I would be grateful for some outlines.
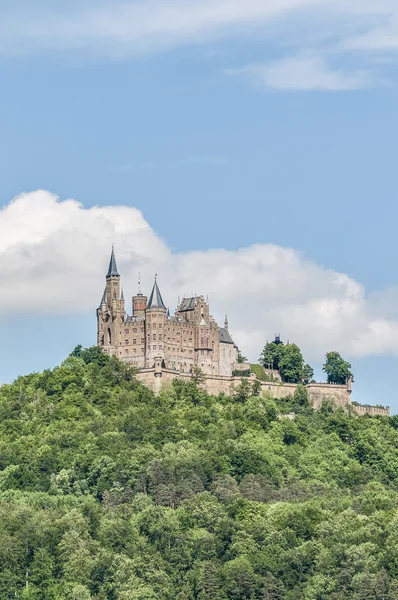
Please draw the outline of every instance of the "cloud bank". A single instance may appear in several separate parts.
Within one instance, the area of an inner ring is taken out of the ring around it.
[[[336,349],[352,357],[388,354],[398,354],[398,337],[397,290],[389,290],[367,297],[362,285],[345,274],[325,269],[293,249],[273,245],[259,244],[233,251],[218,249],[175,254],[149,225],[140,211],[126,206],[86,207],[74,200],[61,200],[46,190],[21,194],[0,211],[0,256],[1,274],[0,309],[3,317],[19,314],[51,313],[60,314],[90,312],[92,316],[101,299],[111,244],[115,243],[117,260],[126,298],[136,292],[136,282],[141,271],[144,291],[149,292],[156,271],[164,300],[173,311],[179,295],[208,294],[213,314],[220,322],[228,312],[231,330],[237,343],[254,361],[265,340],[277,332],[302,346],[308,359],[320,359],[327,350]]]

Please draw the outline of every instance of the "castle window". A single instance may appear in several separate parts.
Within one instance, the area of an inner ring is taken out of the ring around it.
[[[153,334],[153,340],[156,341],[156,334]]]
[[[152,348],[154,350],[156,350],[156,345],[153,345]]]
[[[125,354],[127,355],[129,353],[128,349],[125,349]]]
[[[153,323],[153,328],[156,328],[157,326],[157,324],[155,323]]]
[[[127,330],[126,328],[124,331],[125,334],[128,334],[129,332],[128,328]]]
[[[133,333],[137,333],[137,328],[133,328]]]
[[[133,354],[136,354],[136,349],[134,348],[133,350]]]
[[[212,352],[216,351],[215,350],[215,343],[213,340],[212,345]]]
[[[112,341],[111,329],[109,328],[108,327],[107,335],[107,339],[108,345],[111,345]]]
[[[145,344],[145,338],[141,338],[141,344]]]
[[[128,345],[129,342],[128,339],[125,339],[125,345]]]
[[[133,339],[133,345],[137,344],[136,343],[136,339]]]
[[[159,341],[162,341],[162,334],[159,334]]]

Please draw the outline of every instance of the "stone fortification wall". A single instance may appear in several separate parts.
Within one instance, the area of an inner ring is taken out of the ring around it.
[[[358,415],[370,414],[371,415],[390,416],[390,407],[382,407],[384,408],[374,406],[360,405],[353,405],[353,408]]]
[[[320,383],[311,383],[306,386],[307,388],[310,402],[315,410],[319,409],[324,401],[330,401],[337,407],[343,407],[352,406],[358,415],[370,414],[375,415],[389,416],[390,412],[389,407],[383,408],[351,404],[351,386]],[[171,385],[174,379],[178,377],[187,381],[191,379],[191,374],[179,372],[161,367],[161,361],[157,361],[153,369],[143,369],[137,375],[137,379],[157,394]],[[218,375],[205,375],[203,386],[209,394],[216,395],[223,393],[227,395],[232,395],[243,379],[239,376],[229,377]],[[268,393],[272,398],[281,399],[293,395],[297,388],[296,384],[277,382],[261,382],[262,393]],[[259,381],[253,374],[247,379],[252,382]]]

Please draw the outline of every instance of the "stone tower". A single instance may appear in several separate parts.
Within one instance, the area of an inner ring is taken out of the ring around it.
[[[156,275],[152,291],[149,298],[146,310],[146,323],[147,341],[146,364],[147,368],[151,368],[156,358],[160,358],[164,361],[165,353],[164,343],[166,340],[166,332],[167,310],[162,298],[158,285]]]
[[[119,336],[120,324],[124,319],[124,314],[125,310],[123,293],[120,287],[120,276],[118,272],[113,246],[112,248],[108,271],[106,277],[106,283],[101,303],[97,311],[97,343],[107,349],[109,354],[117,354],[115,349],[119,344]]]

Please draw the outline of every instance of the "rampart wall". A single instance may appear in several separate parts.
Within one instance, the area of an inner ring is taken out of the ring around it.
[[[371,406],[351,404],[351,384],[339,385],[323,383],[311,383],[306,386],[311,404],[317,411],[324,401],[331,401],[335,406],[344,408],[351,405],[358,415],[368,414],[373,415],[389,416],[390,412],[389,407],[382,408]],[[158,361],[153,369],[142,369],[137,375],[137,379],[156,394],[170,386],[175,378],[179,378],[187,380],[191,380],[191,374],[163,368]],[[205,375],[203,386],[209,394],[216,395],[223,393],[227,395],[233,395],[237,387],[241,384],[242,377],[231,377],[212,375]],[[296,384],[277,382],[260,382],[262,391],[277,399],[281,399],[293,395],[297,388]],[[253,373],[248,379],[250,382],[259,381]]]

